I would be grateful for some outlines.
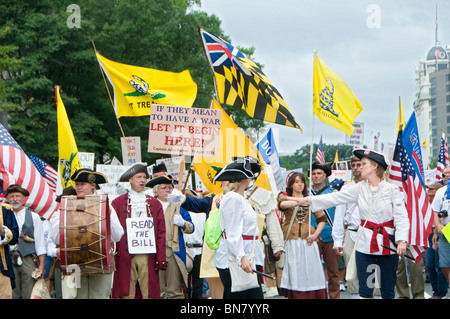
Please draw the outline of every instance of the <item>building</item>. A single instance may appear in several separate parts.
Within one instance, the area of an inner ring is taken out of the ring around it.
[[[443,130],[447,137],[450,133],[450,64],[449,62],[450,48],[449,44],[444,48],[437,39],[437,23],[436,25],[436,36],[435,45],[429,50],[425,61],[419,58],[419,62],[415,70],[416,74],[416,94],[414,104],[420,141],[423,142],[422,157],[425,170],[433,159],[437,159],[439,152],[441,133]]]

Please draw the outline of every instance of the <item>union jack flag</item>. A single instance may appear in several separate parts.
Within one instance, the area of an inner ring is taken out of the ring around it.
[[[408,214],[410,225],[409,243],[412,256],[417,259],[414,261],[419,264],[424,251],[428,248],[428,237],[431,231],[433,223],[433,215],[425,188],[422,184],[418,175],[413,166],[410,158],[403,145],[402,138],[402,130],[399,130],[397,141],[395,148],[392,162],[390,170],[391,172],[390,179],[392,183],[398,186],[403,193],[405,204]]]
[[[0,123],[0,171],[3,181],[8,180],[10,184],[18,184],[29,191],[30,195],[26,199],[24,204],[42,217],[48,219],[57,208],[56,197],[55,193],[50,187],[28,157],[7,130]]]
[[[445,134],[443,131],[442,134],[440,149],[437,165],[437,169],[436,180],[442,180],[442,176],[444,168],[449,165],[448,147],[446,139]]]
[[[278,91],[258,66],[241,52],[232,45],[219,37],[201,29],[199,29],[205,52],[206,57],[212,70],[214,77],[218,100],[221,103],[245,110],[248,115],[253,118],[269,122],[301,129],[294,118],[281,95]]]

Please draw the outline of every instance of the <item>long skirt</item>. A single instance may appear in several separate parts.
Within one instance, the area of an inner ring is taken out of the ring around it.
[[[318,246],[315,241],[310,247],[305,239],[297,239],[287,240],[285,248],[285,265],[283,271],[281,283],[281,288],[285,289],[286,296],[289,298],[304,298],[327,299],[326,281]]]

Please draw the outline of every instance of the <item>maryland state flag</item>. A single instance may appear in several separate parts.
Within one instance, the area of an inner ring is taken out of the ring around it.
[[[222,115],[220,137],[220,145],[218,157],[196,157],[194,162],[192,168],[200,177],[206,188],[213,193],[222,193],[221,182],[214,182],[213,179],[218,171],[219,171],[229,163],[232,162],[234,157],[242,157],[250,156],[259,159],[262,166],[262,170],[255,183],[256,185],[265,189],[271,191],[271,188],[264,161],[261,157],[256,147],[227,114],[216,100],[213,99],[211,109],[222,110]]]
[[[241,52],[226,41],[216,36],[201,29],[199,29],[208,61],[215,76],[215,83],[219,102],[225,104],[244,109],[250,117],[269,122],[301,129],[294,118],[281,95],[258,66]]]
[[[123,64],[109,60],[97,53],[96,55],[100,65],[114,89],[114,106],[117,119],[123,116],[130,117],[149,116],[152,104],[174,105],[178,106],[191,107],[196,99],[197,93],[197,85],[193,80],[188,70],[177,73]]]
[[[60,176],[62,187],[63,189],[69,186],[75,186],[73,181],[70,178],[73,173],[78,169],[82,168],[81,162],[79,157],[78,150],[68,117],[59,91],[59,86],[55,86],[55,91],[57,106],[58,141],[59,154],[58,169]]]
[[[350,137],[354,130],[353,122],[357,116],[363,109],[360,103],[345,83],[332,72],[315,54],[314,59],[313,88],[313,112],[322,122],[338,129],[344,132]]]

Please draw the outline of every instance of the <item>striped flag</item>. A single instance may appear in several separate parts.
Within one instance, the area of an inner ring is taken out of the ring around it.
[[[51,189],[56,193],[56,189],[58,178],[58,173],[55,169],[35,155],[29,154],[28,155],[28,156],[36,168],[39,172],[44,178]]]
[[[323,147],[322,136],[321,136],[315,160],[317,160],[315,161],[321,164],[324,164],[325,162],[324,148]]]
[[[302,131],[293,116],[286,103],[277,89],[257,65],[239,50],[229,43],[217,36],[199,28],[199,32],[201,37],[207,59],[214,75],[217,96],[220,103],[243,109],[252,118],[259,119],[268,122],[300,129]]]
[[[448,148],[446,137],[444,132],[442,132],[442,135],[440,148],[438,160],[437,165],[437,169],[436,180],[442,180],[442,176],[444,168],[449,165]]]
[[[25,205],[37,213],[42,217],[49,218],[57,208],[56,196],[54,191],[50,187],[28,157],[14,139],[0,123],[0,163],[2,163],[4,170],[2,174],[3,181],[8,178],[10,184],[16,183],[28,190],[30,194],[26,199]]]
[[[411,160],[404,147],[402,139],[402,129],[398,133],[398,137],[394,152],[393,158],[390,170],[391,172],[390,179],[392,183],[398,185],[403,193],[408,216],[410,223],[409,246],[412,256],[416,259],[415,263],[420,263],[423,253],[428,247],[428,237],[431,231],[433,223],[433,215],[425,189],[419,177],[412,164]]]

